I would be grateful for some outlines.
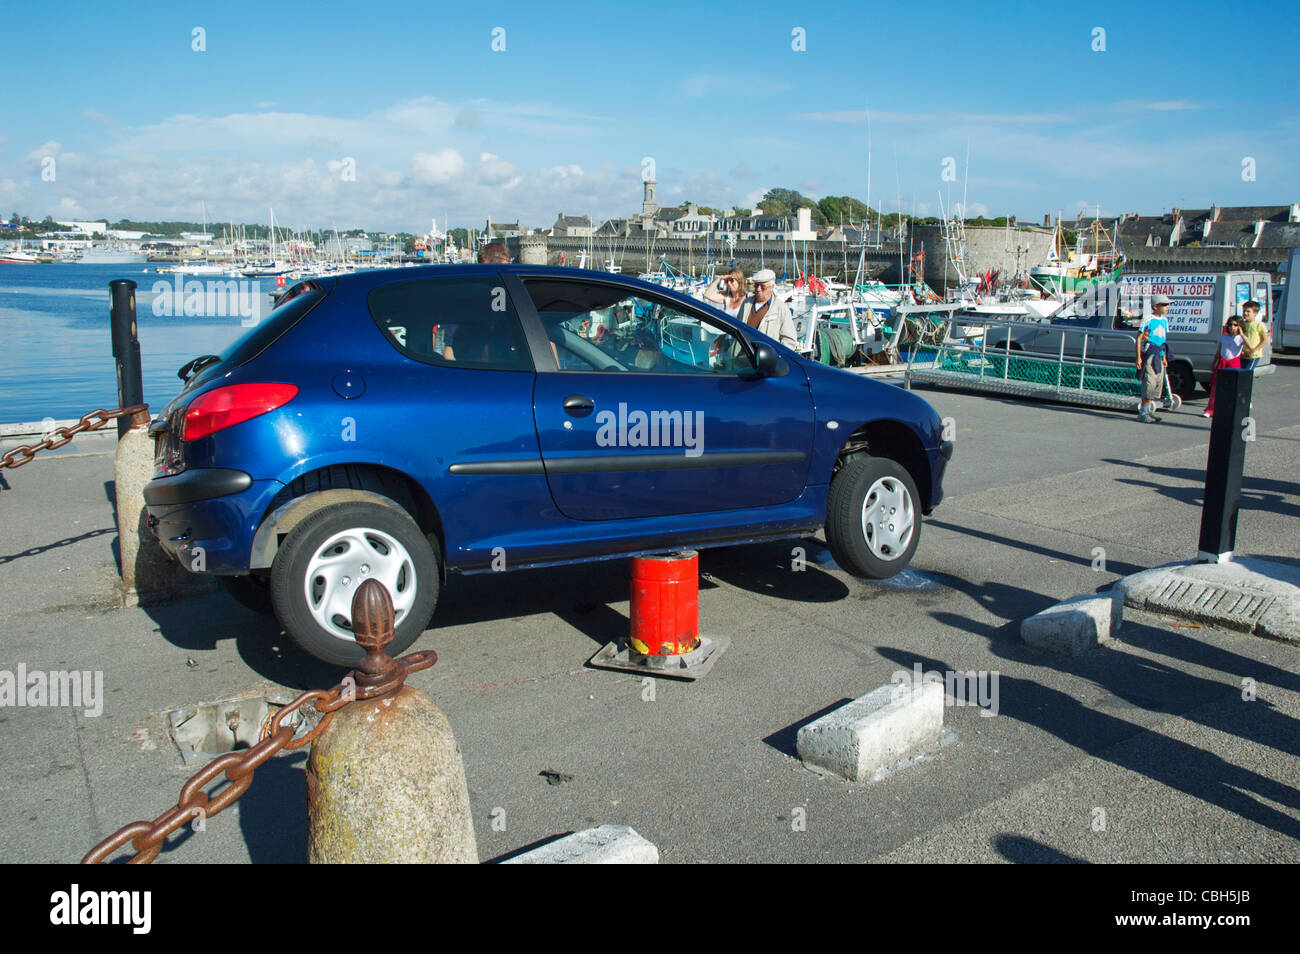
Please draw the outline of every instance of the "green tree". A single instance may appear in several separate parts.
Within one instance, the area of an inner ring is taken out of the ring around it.
[[[799,208],[811,209],[813,222],[820,225],[827,224],[827,218],[816,201],[804,196],[796,190],[776,188],[768,191],[758,205],[758,210],[765,214],[778,215],[794,215]]]
[[[846,196],[827,196],[820,200],[817,205],[827,223],[832,224],[837,224],[842,221],[846,224],[851,223],[861,223],[866,219],[869,209],[865,203],[853,197]]]
[[[775,188],[769,190],[758,204],[757,208],[764,214],[793,214],[799,203],[804,198],[798,191],[782,188]]]

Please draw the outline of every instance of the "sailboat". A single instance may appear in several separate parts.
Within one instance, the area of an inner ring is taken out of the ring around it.
[[[278,256],[273,207],[270,211],[270,261],[266,261],[255,263],[241,270],[241,275],[246,278],[269,277],[275,277],[288,274],[293,268],[292,263],[280,260]]]
[[[208,238],[206,216],[206,203],[202,202],[204,248],[204,259],[180,263],[168,270],[170,273],[197,276],[223,276],[230,270],[230,265],[222,263],[212,263],[207,260],[208,252]]]

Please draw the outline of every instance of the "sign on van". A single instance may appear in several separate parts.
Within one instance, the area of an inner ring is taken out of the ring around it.
[[[1134,303],[1134,309],[1149,314],[1149,308],[1139,307],[1155,295],[1166,295],[1172,300],[1166,315],[1170,333],[1191,334],[1204,334],[1210,331],[1214,313],[1213,297],[1219,276],[1208,274],[1180,275],[1141,274],[1121,276],[1121,297]]]
[[[1122,292],[1125,297],[1150,296],[1160,294],[1173,298],[1204,298],[1213,296],[1218,280],[1223,276],[1213,275],[1158,275],[1140,274],[1122,276],[1121,281]]]
[[[1213,299],[1173,299],[1166,314],[1170,333],[1203,334],[1208,333],[1211,327],[1213,312]]]

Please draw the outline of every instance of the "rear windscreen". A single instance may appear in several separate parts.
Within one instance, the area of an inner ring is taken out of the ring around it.
[[[290,329],[319,303],[329,292],[333,285],[333,279],[324,282],[306,281],[294,286],[278,299],[275,309],[222,352],[220,361],[206,367],[186,382],[185,390],[241,366],[254,358]]]

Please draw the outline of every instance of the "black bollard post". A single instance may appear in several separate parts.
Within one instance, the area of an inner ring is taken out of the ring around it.
[[[1254,372],[1236,369],[1219,369],[1215,385],[1215,412],[1211,427],[1197,562],[1208,563],[1230,562],[1233,556],[1243,474],[1247,435],[1254,432],[1244,427],[1243,423],[1250,413]]]
[[[116,362],[116,366],[119,407],[127,407],[144,403],[141,360],[137,329],[135,292],[137,285],[133,280],[115,280],[109,283],[111,302],[110,320],[112,343],[112,352]],[[120,440],[132,426],[129,418],[124,416],[116,420]]]

